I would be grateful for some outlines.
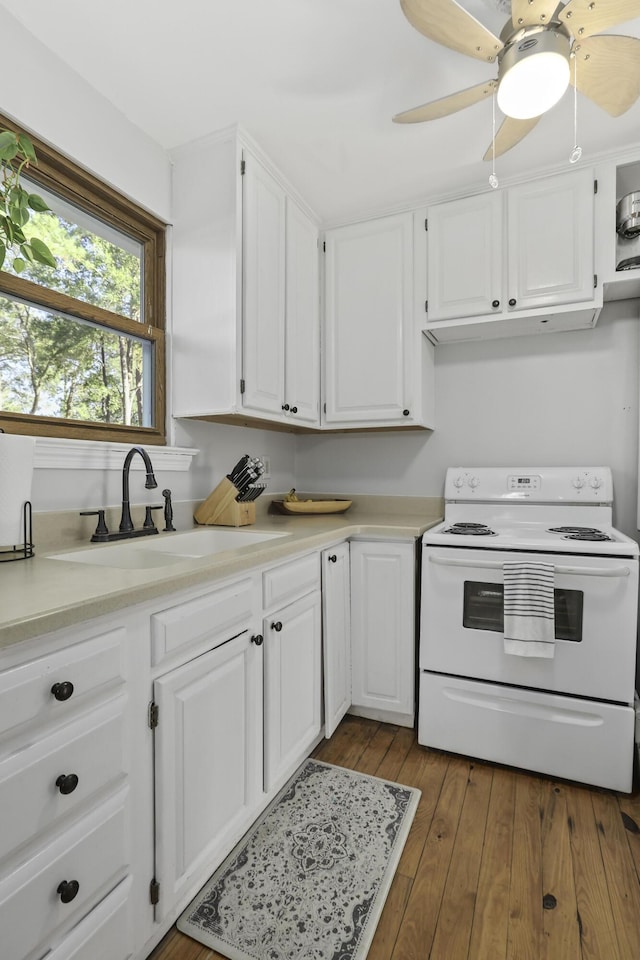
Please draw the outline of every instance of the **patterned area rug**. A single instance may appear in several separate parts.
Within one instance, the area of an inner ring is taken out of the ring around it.
[[[233,960],[362,960],[366,957],[418,803],[421,791],[310,759],[306,760],[178,920],[178,929]]]

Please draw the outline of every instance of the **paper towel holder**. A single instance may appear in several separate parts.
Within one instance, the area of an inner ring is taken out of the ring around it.
[[[30,501],[25,501],[22,508],[23,542],[21,545],[14,545],[12,549],[0,550],[0,562],[7,562],[21,560],[30,558],[35,555],[32,532],[32,505]]]

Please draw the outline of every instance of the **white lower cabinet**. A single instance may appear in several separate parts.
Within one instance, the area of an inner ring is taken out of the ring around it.
[[[258,636],[245,629],[243,633],[154,681],[154,701],[158,711],[158,724],[155,736],[156,821],[156,868],[162,892],[156,909],[156,920],[165,914],[203,870],[205,875],[219,862],[249,823],[262,791],[262,651]]]
[[[323,708],[328,737],[349,708],[396,722],[413,722],[413,543],[386,542],[344,543],[251,571],[214,587],[180,591],[163,604],[148,602],[70,631],[53,634],[0,651],[0,805],[7,830],[0,833],[0,956],[19,960],[143,960],[322,735]]]
[[[415,679],[415,550],[413,542],[352,541],[350,548],[351,557],[352,661],[352,705],[364,715],[388,720],[411,727],[414,721]]]
[[[349,542],[324,551],[321,558],[322,568],[323,655],[325,726],[325,737],[330,738],[351,705],[351,610],[350,595]]]
[[[0,833],[0,955],[11,960],[38,960],[45,955],[53,960],[128,960],[136,951],[132,918],[151,850],[142,825],[134,845],[133,757],[140,754],[141,738],[135,728],[137,693],[133,649],[144,650],[149,638],[143,620],[127,614],[32,640],[0,651],[0,715],[0,808],[4,827]],[[143,916],[138,943],[145,939]]]
[[[132,955],[132,914],[130,893],[133,879],[129,876],[124,880],[83,920],[79,923],[65,939],[46,956],[46,960],[128,960]]]
[[[265,657],[265,758],[264,785],[267,792],[292,772],[296,765],[305,757],[321,730],[321,593],[317,590],[265,618],[263,625]]]

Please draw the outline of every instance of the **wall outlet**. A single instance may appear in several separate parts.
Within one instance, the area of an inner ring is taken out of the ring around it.
[[[264,472],[259,481],[266,481],[271,479],[270,457],[261,455],[259,455],[259,459],[263,462],[264,466]]]

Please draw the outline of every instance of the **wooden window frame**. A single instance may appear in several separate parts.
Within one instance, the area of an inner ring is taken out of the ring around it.
[[[143,249],[143,322],[138,322],[76,299],[18,276],[0,270],[0,293],[20,298],[39,306],[91,321],[111,330],[151,342],[153,350],[153,427],[83,421],[11,412],[0,410],[0,427],[7,432],[42,436],[166,445],[166,361],[165,338],[166,282],[166,224],[84,169],[0,114],[0,127],[28,135],[34,146],[38,162],[24,170],[28,178],[140,242]]]

